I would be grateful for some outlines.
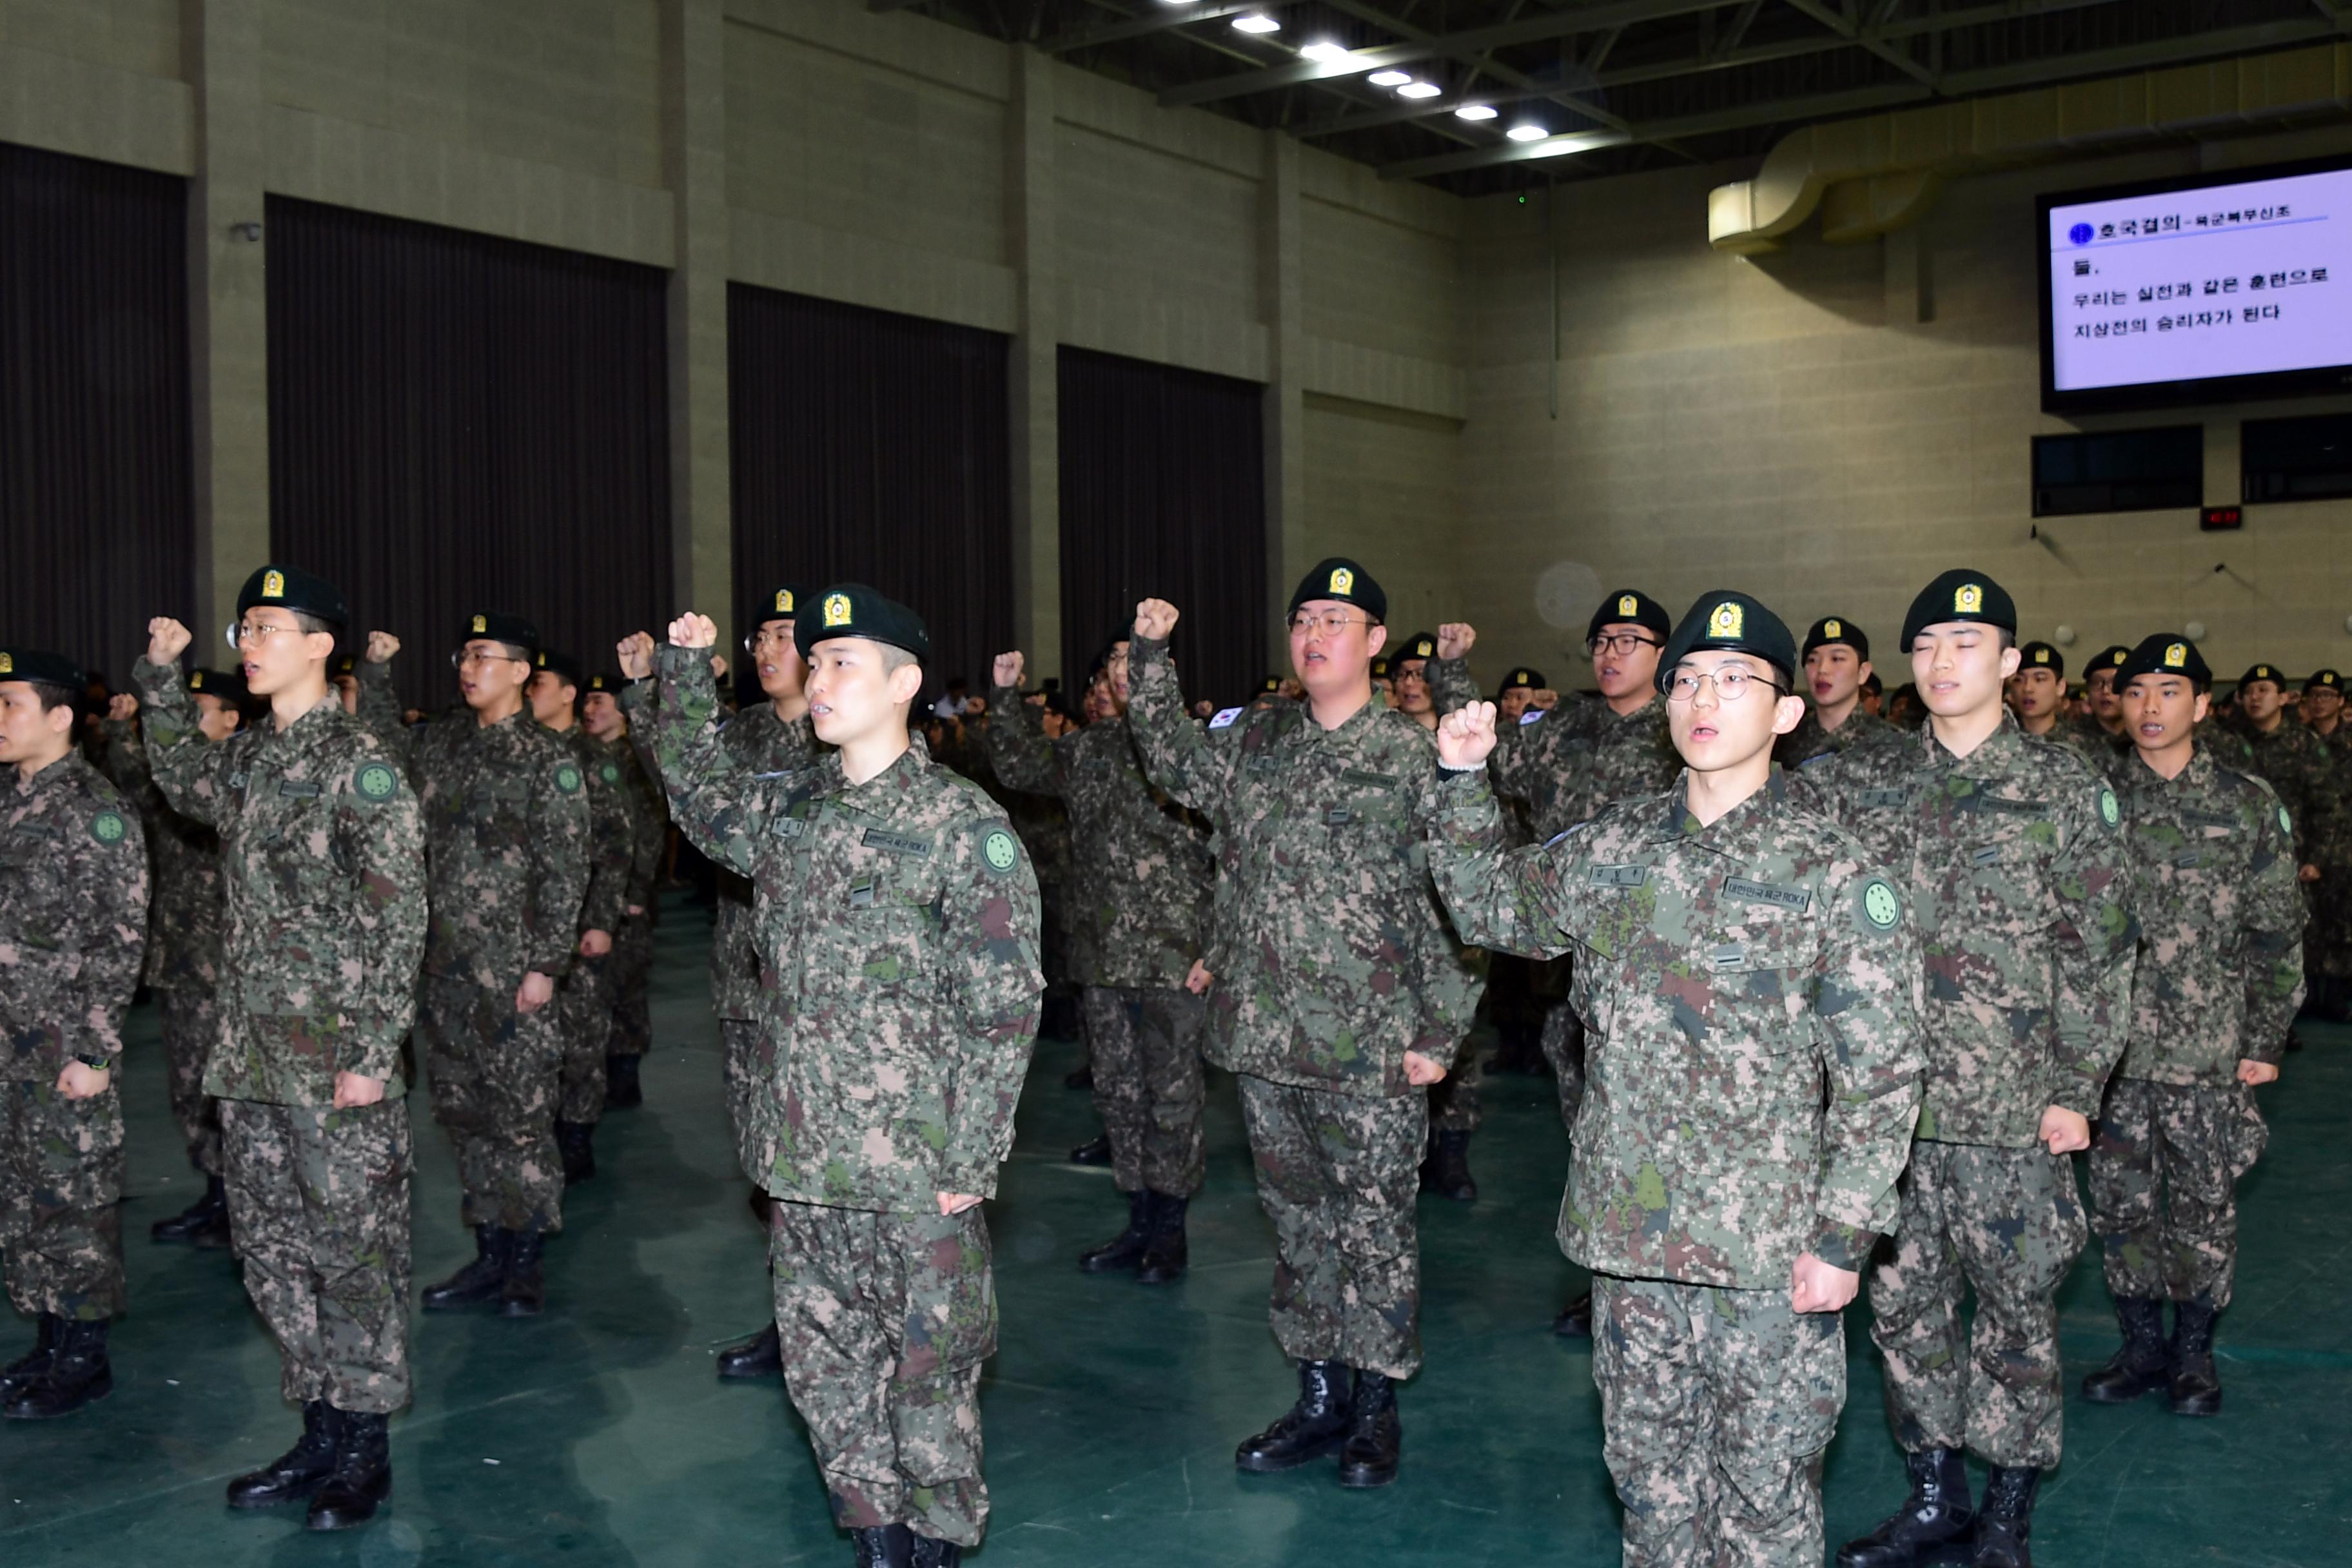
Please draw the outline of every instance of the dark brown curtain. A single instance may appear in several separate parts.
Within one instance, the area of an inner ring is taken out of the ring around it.
[[[996,333],[734,283],[730,289],[730,399],[735,575],[742,602],[779,582],[863,582],[909,605],[924,617],[935,655],[927,670],[927,700],[957,675],[984,692],[992,656],[1010,647],[1013,620],[1006,339]]]
[[[632,630],[659,630],[672,613],[664,273],[658,269],[284,198],[267,204],[273,552],[337,582],[352,604],[354,639],[377,627],[404,639],[396,670],[404,700],[430,710],[457,700],[447,658],[470,612],[493,608],[528,616],[551,647],[572,653],[591,670],[614,666],[614,643]]]
[[[1175,641],[1186,694],[1225,704],[1242,701],[1267,672],[1263,388],[1253,383],[1066,347],[1058,354],[1062,668],[1076,687],[1113,630],[1131,626],[1135,603],[1146,596],[1165,598],[1182,613]]]
[[[185,255],[185,184],[179,178],[0,144],[0,640],[65,653],[121,685],[146,641],[145,622],[159,613],[192,619],[194,539]]]

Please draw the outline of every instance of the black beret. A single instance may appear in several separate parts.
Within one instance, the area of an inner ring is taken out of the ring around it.
[[[1722,589],[1700,596],[1671,635],[1661,656],[1655,678],[1658,690],[1666,691],[1672,669],[1687,655],[1701,648],[1743,652],[1761,658],[1780,671],[1784,679],[1792,679],[1797,666],[1796,642],[1785,623],[1758,599],[1737,591]]]
[[[331,660],[331,672],[336,676],[356,675],[357,657],[352,654],[343,654]]]
[[[1407,638],[1399,646],[1391,650],[1391,668],[1397,663],[1411,660],[1425,661],[1437,657],[1437,644],[1434,637],[1427,633],[1416,633]]]
[[[249,700],[249,693],[241,673],[220,671],[200,668],[188,670],[184,677],[184,683],[188,692],[210,694],[234,704],[242,704]]]
[[[857,584],[840,584],[829,587],[812,600],[816,613],[795,616],[795,643],[803,658],[822,641],[852,638],[869,640],[899,648],[921,661],[929,660],[931,647],[924,623],[912,610],[891,600],[871,587]]]
[[[2053,645],[2043,641],[2032,641],[2021,647],[2021,671],[2029,668],[2048,668],[2063,682],[2065,669],[2064,657]]]
[[[1663,640],[1669,636],[1674,624],[1670,614],[1661,604],[1637,590],[1621,589],[1605,595],[1588,625],[1587,644],[1599,635],[1603,626],[1612,624],[1638,624]]]
[[[1874,670],[1862,682],[1862,689],[1866,691],[1882,694],[1884,690],[1883,681]]]
[[[2006,590],[1986,574],[1969,569],[1953,569],[1937,575],[1915,597],[1905,618],[1900,637],[1900,651],[1908,652],[1915,637],[1925,626],[1950,622],[1964,622],[1990,626],[2014,634],[2017,619],[2013,601]]]
[[[769,621],[783,619],[797,619],[798,606],[809,598],[807,588],[800,583],[779,584],[758,597],[747,609],[744,622],[747,631],[756,629]]]
[[[2324,688],[2340,692],[2342,689],[2341,678],[2338,672],[2331,668],[2323,668],[2314,672],[2304,683],[2304,692],[2308,693],[2315,688]]]
[[[2209,689],[2212,682],[2211,670],[2194,643],[2168,633],[2152,634],[2127,653],[2116,671],[2115,683],[2118,693],[2126,689],[2134,679],[2143,675],[2180,675],[2189,678],[2199,691]]]
[[[0,681],[20,681],[68,688],[79,698],[89,681],[85,672],[71,659],[60,654],[16,647],[0,647]]]
[[[540,649],[533,662],[535,670],[552,671],[562,682],[580,688],[583,684],[583,668],[577,659],[566,654],[544,649]]]
[[[2278,685],[2284,689],[2287,682],[2275,667],[2266,663],[2256,663],[2249,668],[2238,679],[2237,686],[2241,689],[2253,681],[2268,681]],[[2117,679],[2120,690],[2122,677],[2119,671]]]
[[[1538,690],[1548,689],[1548,683],[1542,672],[1529,668],[1514,668],[1498,689],[1506,692],[1516,689]]]
[[[257,569],[247,580],[238,596],[236,613],[240,616],[257,605],[279,605],[342,626],[350,620],[342,594],[324,579],[295,568],[271,564]]]
[[[1372,620],[1385,621],[1387,604],[1384,592],[1375,579],[1358,563],[1347,558],[1335,557],[1324,559],[1304,575],[1290,598],[1286,614],[1294,615],[1302,605],[1315,601],[1334,601],[1361,607]]]
[[[474,640],[491,640],[524,649],[527,655],[536,655],[540,645],[539,632],[533,625],[520,616],[497,612],[478,612],[468,616],[459,640],[461,644]]]
[[[2117,644],[2104,648],[2088,661],[2085,670],[2085,676],[2104,670],[2111,672],[2119,668],[2128,658],[2132,650],[2128,646]]]
[[[1370,674],[1375,680],[1388,679],[1391,675],[1391,659],[1386,654],[1375,658],[1371,662]]]
[[[1870,646],[1866,635],[1849,619],[1838,616],[1829,616],[1814,622],[1800,648],[1801,661],[1820,647],[1840,645],[1851,647],[1860,660],[1867,662],[1870,658]]]
[[[589,677],[583,688],[583,693],[606,693],[616,696],[631,683],[615,672],[601,671]]]
[[[1269,675],[1264,679],[1260,689],[1262,694],[1279,694],[1281,688],[1281,679],[1276,676]]]

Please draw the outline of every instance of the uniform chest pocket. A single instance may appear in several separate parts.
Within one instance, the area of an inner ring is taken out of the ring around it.
[[[883,887],[854,881],[844,894],[837,919],[845,972],[857,983],[898,993],[926,993],[932,987],[941,923],[935,907],[907,903]]]
[[[1987,823],[1956,839],[1948,864],[1953,894],[1953,915],[1991,922],[1990,929],[2038,930],[2049,921],[2048,867],[2054,851],[2054,831],[2044,823]]]

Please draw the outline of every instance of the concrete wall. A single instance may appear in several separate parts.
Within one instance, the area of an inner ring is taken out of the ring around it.
[[[265,255],[231,232],[275,192],[672,268],[672,419],[680,590],[706,605],[730,605],[723,290],[730,279],[970,324],[1014,335],[1015,532],[1023,640],[1049,663],[1059,643],[1052,355],[1062,342],[1257,380],[1268,385],[1270,570],[1277,599],[1317,555],[1343,550],[1452,596],[1418,535],[1454,498],[1457,434],[1469,407],[1460,203],[1203,112],[1162,110],[1146,94],[922,18],[829,0],[0,0],[0,138],[191,176],[202,596],[226,597],[268,544]]]
[[[1551,416],[1549,245],[1542,200],[1475,203],[1467,247],[1471,405],[1461,445],[1465,596],[1482,616],[1479,671],[1491,678],[1512,658],[1577,668],[1576,642],[1604,589],[1640,585],[1677,608],[1715,585],[1749,588],[1798,626],[1828,613],[1849,616],[1882,642],[1880,668],[1891,685],[1909,678],[1892,644],[1911,595],[1945,566],[1979,565],[2014,592],[2028,638],[2074,629],[2073,663],[2111,643],[2201,620],[2217,671],[2273,659],[2294,672],[2352,663],[2352,569],[2339,545],[2352,500],[2253,508],[2242,534],[2201,535],[2192,513],[2155,512],[2032,521],[2029,438],[2040,433],[2203,421],[2207,429],[2207,501],[2237,500],[2239,419],[2352,408],[2352,400],[2305,400],[2063,421],[2039,415],[2036,193],[2198,172],[2199,151],[2183,149],[1982,177],[1951,186],[1917,230],[1845,248],[1801,237],[1784,253],[1749,261],[1714,253],[1706,243],[1706,192],[1744,170],[1699,168],[1562,188],[1549,223],[1559,247],[1558,417]],[[2202,154],[2212,169],[2343,151],[2352,140],[2341,130],[2212,144]]]

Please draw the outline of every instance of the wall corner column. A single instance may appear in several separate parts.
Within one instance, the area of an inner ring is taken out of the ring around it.
[[[1264,447],[1265,469],[1265,541],[1270,648],[1278,652],[1288,645],[1282,610],[1291,588],[1311,563],[1307,514],[1304,404],[1307,342],[1302,313],[1302,251],[1298,142],[1278,130],[1265,131],[1265,174],[1262,184],[1263,310],[1269,348],[1268,380],[1264,399]]]
[[[1012,98],[1007,117],[1006,174],[1008,258],[1015,273],[1017,325],[1008,361],[1014,633],[1034,677],[1063,672],[1059,547],[1057,251],[1055,246],[1054,61],[1042,52],[1016,43],[1012,48]]]
[[[730,237],[724,10],[720,0],[664,0],[662,17],[663,119],[666,177],[673,203],[674,256],[667,286],[667,354],[672,500],[673,588],[679,605],[692,605],[719,622],[722,647],[732,645],[738,593],[733,579],[728,308]],[[677,606],[656,607],[666,616]]]

